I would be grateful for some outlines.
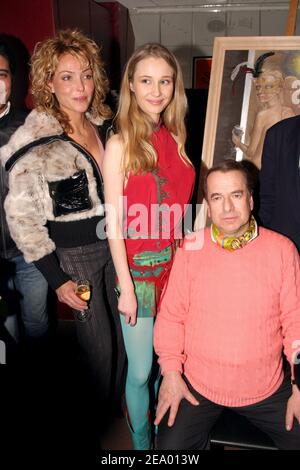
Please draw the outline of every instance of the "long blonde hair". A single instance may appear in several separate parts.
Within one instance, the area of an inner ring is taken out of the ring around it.
[[[79,30],[72,30],[68,29],[57,33],[55,37],[46,40],[37,44],[31,59],[31,80],[32,86],[31,90],[34,104],[38,111],[43,111],[54,116],[61,124],[65,132],[72,132],[72,128],[69,121],[67,114],[61,110],[58,102],[54,94],[52,93],[48,84],[52,78],[58,65],[60,58],[65,54],[71,54],[80,60],[88,63],[92,70],[95,89],[89,111],[93,117],[99,117],[105,119],[111,117],[111,112],[108,106],[104,102],[108,89],[108,80],[100,56],[100,50],[96,43],[82,34]]]
[[[151,137],[155,125],[149,116],[141,110],[136,101],[135,95],[130,88],[137,65],[140,61],[149,57],[160,58],[164,59],[173,70],[174,74],[174,91],[172,99],[170,103],[162,113],[161,120],[168,130],[176,135],[179,154],[186,163],[191,164],[185,152],[184,146],[186,139],[186,131],[184,122],[184,118],[187,110],[187,100],[185,94],[181,68],[175,56],[166,48],[159,44],[153,43],[149,43],[137,49],[130,58],[127,64],[122,81],[118,109],[116,119],[117,129],[122,139],[125,151],[124,154],[123,167],[126,174],[131,171],[134,175],[141,171],[146,172],[154,170],[157,166],[157,154],[151,142]]]

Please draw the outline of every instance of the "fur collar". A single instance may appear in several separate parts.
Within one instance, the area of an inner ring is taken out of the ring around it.
[[[8,159],[16,152],[28,144],[41,138],[53,135],[59,135],[63,134],[63,130],[59,122],[52,116],[44,112],[39,112],[34,109],[27,117],[23,125],[18,128],[12,136],[7,144],[0,149],[0,156],[1,164],[4,166]],[[103,124],[103,120],[99,118],[92,118],[91,113],[86,113],[87,118],[94,124],[99,125]]]

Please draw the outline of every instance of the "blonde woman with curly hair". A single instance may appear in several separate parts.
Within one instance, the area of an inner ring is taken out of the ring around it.
[[[128,371],[126,385],[126,402],[134,449],[149,449],[151,445],[151,426],[149,420],[149,389],[148,384],[152,368],[153,346],[153,325],[161,292],[166,282],[172,264],[177,237],[181,235],[180,228],[185,206],[190,200],[194,183],[194,169],[184,150],[186,135],[184,121],[187,105],[180,67],[174,55],[160,44],[147,44],[134,52],[126,67],[121,88],[117,118],[117,133],[107,143],[104,162],[104,175],[109,241],[118,281],[119,307],[123,334],[128,361]]]
[[[93,379],[97,384],[97,394],[103,408],[107,408],[106,403],[111,392],[112,374],[116,369],[112,364],[112,337],[111,324],[115,324],[122,346],[122,338],[113,290],[115,282],[115,274],[107,241],[97,231],[97,227],[104,217],[104,207],[102,169],[105,143],[109,130],[111,112],[104,102],[108,88],[108,83],[96,43],[78,31],[65,30],[60,32],[54,37],[37,44],[31,62],[32,94],[35,107],[24,123],[13,135],[7,145],[1,149],[1,159],[9,174],[9,192],[5,202],[7,219],[11,234],[27,262],[33,262],[56,292],[58,299],[73,308],[79,341],[88,367]],[[89,304],[76,295],[78,279],[88,280],[93,290]]]

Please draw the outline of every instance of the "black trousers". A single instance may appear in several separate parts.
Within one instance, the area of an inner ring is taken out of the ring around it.
[[[225,408],[212,402],[196,392],[186,379],[185,379],[191,392],[199,402],[199,406],[194,406],[185,400],[181,402],[174,425],[170,429],[167,425],[168,415],[164,416],[158,431],[158,450],[182,450],[195,449],[200,450],[206,448],[207,443],[210,431]],[[286,431],[285,426],[285,418],[287,402],[292,393],[290,381],[286,378],[280,387],[273,395],[262,401],[252,405],[241,407],[230,407],[231,410],[246,417],[250,421],[260,429],[269,435],[279,449],[300,450],[300,424],[295,420],[291,431]]]
[[[56,248],[62,269],[71,276],[73,280],[80,279],[88,279],[92,287],[92,293],[89,305],[89,317],[84,321],[79,321],[74,310],[74,314],[78,339],[81,350],[81,354],[85,370],[91,381],[93,391],[102,410],[109,412],[109,404],[118,401],[123,390],[125,373],[124,369],[126,357],[117,304],[117,299],[114,289],[116,282],[116,276],[107,241],[103,240],[86,246],[71,248]]]

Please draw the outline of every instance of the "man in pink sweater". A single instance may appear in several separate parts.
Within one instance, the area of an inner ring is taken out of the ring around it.
[[[178,250],[156,322],[154,334],[154,343],[163,375],[155,423],[159,424],[158,449],[205,449],[210,430],[220,415],[224,407],[228,407],[247,418],[271,437],[279,449],[300,449],[300,266],[298,253],[292,242],[280,234],[258,227],[251,213],[253,206],[251,172],[242,162],[227,161],[208,171],[205,183],[205,196],[213,226],[190,236]],[[282,349],[291,365],[292,380],[284,377],[282,362]]]

